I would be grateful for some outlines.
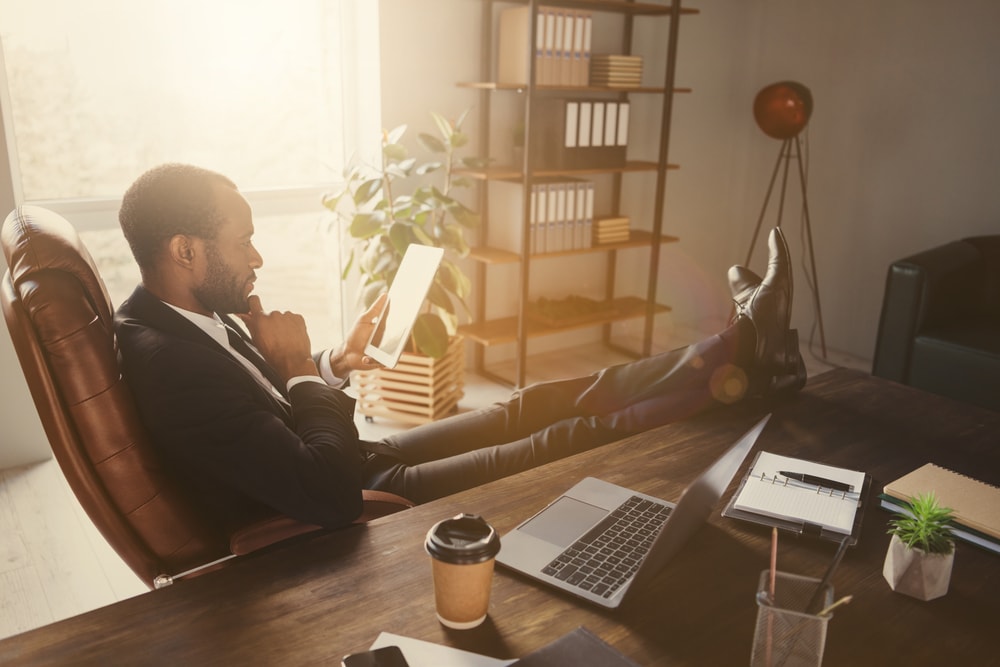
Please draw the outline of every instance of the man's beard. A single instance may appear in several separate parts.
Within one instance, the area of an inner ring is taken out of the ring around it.
[[[211,243],[206,245],[206,255],[208,262],[208,270],[204,281],[194,290],[194,294],[204,307],[212,311],[221,314],[249,312],[246,288],[246,280],[242,280],[225,263],[215,246]]]

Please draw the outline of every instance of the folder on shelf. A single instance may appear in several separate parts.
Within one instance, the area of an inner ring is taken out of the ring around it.
[[[848,538],[849,544],[855,544],[859,534],[867,493],[871,483],[871,476],[862,472],[760,451],[722,515],[836,541]],[[785,473],[798,473],[820,481],[798,481]]]
[[[931,463],[929,463],[900,478],[886,484],[880,497],[882,507],[894,512],[907,512],[909,501],[919,495],[933,492],[940,504],[953,510],[952,531],[956,538],[972,543],[1000,554],[1000,488]]]
[[[605,103],[596,100],[593,104],[590,145],[593,147],[600,147],[604,146],[604,137],[605,111],[606,107]]]
[[[560,233],[559,235],[561,221],[559,209],[559,193],[563,184],[556,182],[552,182],[547,185],[547,200],[548,204],[547,221],[546,252],[557,252],[562,251]]]
[[[630,102],[619,102],[617,113],[617,137],[616,146],[623,147],[627,147],[629,138],[629,124]]]
[[[553,73],[555,66],[556,28],[556,9],[549,7],[539,7],[537,12],[544,15],[544,49],[542,61],[542,75],[536,79],[536,83],[542,85],[551,85],[554,81]]]
[[[563,18],[562,41],[559,63],[559,74],[557,84],[565,86],[572,85],[573,63],[573,51],[575,22],[574,11],[565,8],[562,13]]]
[[[529,164],[533,170],[586,169],[616,168],[624,165],[627,151],[629,103],[597,101],[587,99],[539,98],[532,101],[529,145]]]

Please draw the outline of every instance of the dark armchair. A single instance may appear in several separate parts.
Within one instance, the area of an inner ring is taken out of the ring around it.
[[[0,285],[0,302],[18,357],[54,455],[81,505],[113,549],[149,587],[165,585],[180,575],[201,572],[232,557],[249,553],[283,540],[320,530],[276,513],[224,534],[208,522],[174,479],[161,466],[120,371],[109,296],[90,255],[69,222],[47,209],[22,205],[8,216],[0,230],[0,241],[9,269]],[[360,523],[413,505],[404,499],[386,492],[366,491]]]
[[[982,236],[955,241],[894,262],[889,268],[873,362],[872,374],[928,391],[1000,411],[1000,236]]]

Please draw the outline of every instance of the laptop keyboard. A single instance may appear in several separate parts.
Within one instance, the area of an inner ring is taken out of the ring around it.
[[[607,598],[620,588],[637,570],[659,530],[671,512],[672,508],[634,495],[543,568],[544,573],[582,589]]]

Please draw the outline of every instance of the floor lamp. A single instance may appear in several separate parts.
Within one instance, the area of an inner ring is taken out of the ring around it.
[[[791,81],[784,81],[767,86],[758,92],[754,102],[754,114],[756,122],[764,133],[773,138],[780,139],[782,143],[756,225],[744,265],[748,267],[780,168],[782,174],[782,181],[778,206],[776,227],[781,225],[790,164],[794,158],[797,165],[802,202],[802,207],[812,275],[812,284],[816,306],[822,353],[824,360],[827,355],[823,322],[808,206],[806,186],[799,135],[806,125],[811,115],[813,105],[811,93],[805,85]]]

